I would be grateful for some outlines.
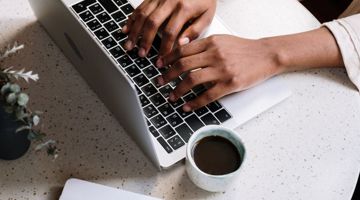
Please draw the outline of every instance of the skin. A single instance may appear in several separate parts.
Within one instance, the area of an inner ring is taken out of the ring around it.
[[[162,85],[167,83],[184,73],[187,73],[184,80],[180,82],[173,92],[169,96],[169,101],[175,101],[195,86],[201,84],[207,84],[208,90],[193,100],[186,103],[183,107],[183,111],[190,111],[201,107],[226,95],[248,89],[257,84],[273,76],[283,73],[291,71],[325,67],[340,67],[344,65],[341,56],[340,51],[334,38],[328,29],[324,27],[303,33],[252,40],[229,35],[216,35],[206,38],[185,44],[187,41],[181,43],[182,39],[188,37],[189,29],[184,32],[176,32],[179,46],[173,46],[175,40],[164,36],[161,47],[162,54],[157,63],[157,67],[161,67],[171,65],[171,67],[165,75],[158,77],[158,82]],[[212,11],[216,6],[216,2],[209,1],[206,10],[212,14],[211,17],[198,17],[196,23],[196,27],[206,27],[213,15]],[[168,28],[171,20],[171,15],[169,21],[163,21]],[[134,22],[130,22],[128,27],[136,27]],[[154,32],[149,37],[146,41],[152,41]],[[156,2],[173,2],[163,0],[153,0]],[[172,13],[176,13],[177,7],[173,7]],[[187,0],[179,1],[174,2],[187,2]],[[130,32],[129,39],[132,32],[131,30],[126,30]],[[172,44],[172,47],[167,47],[168,44]],[[175,25],[172,30],[180,30],[175,28]],[[188,42],[196,37],[191,37]],[[144,34],[143,39],[148,36]],[[190,26],[190,30],[195,28]],[[200,33],[200,29],[195,29]],[[199,0],[202,2],[208,0]],[[200,1],[192,1],[192,3]]]
[[[137,44],[140,36],[142,36],[139,46],[139,56],[142,57],[146,56],[149,50],[157,32],[160,31],[160,27],[162,26],[164,30],[161,30],[162,36],[162,41],[159,54],[161,56],[169,54],[175,44],[183,44],[197,38],[201,33],[211,22],[214,16],[216,8],[216,0],[145,0],[133,13],[129,18],[128,22],[122,29],[123,33],[128,34],[128,40],[125,44],[126,51],[134,48],[134,44]],[[185,24],[191,22],[191,25],[183,31],[182,30],[185,26]]]

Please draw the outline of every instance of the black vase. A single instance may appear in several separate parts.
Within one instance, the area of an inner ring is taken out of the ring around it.
[[[3,106],[0,101],[0,159],[9,160],[13,160],[19,158],[25,154],[28,150],[30,146],[30,141],[27,137],[27,130],[21,131],[16,133],[16,129],[23,125],[20,121],[16,121],[12,115],[5,112]]]

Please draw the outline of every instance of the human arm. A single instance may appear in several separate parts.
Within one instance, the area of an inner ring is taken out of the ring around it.
[[[307,32],[297,34],[252,40],[226,35],[219,35],[192,42],[192,43],[179,47],[162,60],[161,66],[172,65],[168,73],[158,79],[160,84],[165,84],[185,72],[189,72],[185,79],[179,84],[170,96],[170,100],[174,101],[196,85],[206,83],[212,85],[209,89],[194,100],[184,105],[183,109],[186,111],[193,110],[231,93],[245,90],[275,75],[289,71],[332,66],[343,66],[342,57],[335,39],[331,33],[327,28],[323,27],[318,29]]]

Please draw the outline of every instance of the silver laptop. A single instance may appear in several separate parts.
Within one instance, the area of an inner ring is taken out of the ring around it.
[[[181,77],[164,86],[159,87],[156,82],[156,77],[166,71],[158,69],[153,64],[156,60],[161,38],[157,36],[146,59],[138,57],[136,49],[127,53],[122,46],[128,36],[121,33],[121,28],[134,9],[141,2],[132,0],[29,0],[32,7],[40,22],[64,53],[72,62],[90,86],[97,94],[126,130],[138,144],[144,152],[159,169],[170,167],[185,157],[185,146],[190,136],[201,127],[212,124],[220,124],[226,127],[233,129],[283,100],[290,95],[290,91],[277,79],[272,79],[254,88],[225,97],[193,112],[186,113],[182,111],[181,106],[185,102],[193,99],[207,89],[202,86],[197,86],[176,102],[170,103],[167,99],[169,92],[181,81]],[[233,34],[216,16],[209,28],[202,38],[213,34]]]

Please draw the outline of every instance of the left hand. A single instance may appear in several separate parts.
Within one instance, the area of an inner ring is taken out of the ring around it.
[[[187,103],[183,106],[183,110],[187,112],[201,107],[226,95],[247,89],[268,78],[281,72],[282,70],[278,55],[271,45],[264,40],[250,40],[228,35],[216,35],[203,39],[178,47],[172,52],[163,58],[158,67],[172,65],[168,72],[164,75],[158,78],[158,82],[162,85],[167,83],[184,73],[189,72],[183,81],[182,80],[169,96],[169,101],[175,101],[185,94],[195,86],[201,84],[211,84],[210,88],[195,99]]]

